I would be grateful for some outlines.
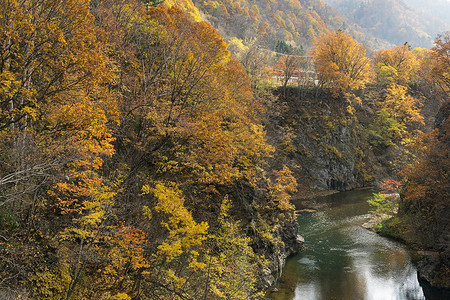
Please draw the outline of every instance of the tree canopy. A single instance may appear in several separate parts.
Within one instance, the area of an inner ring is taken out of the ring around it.
[[[366,51],[364,47],[356,42],[350,35],[338,30],[319,37],[315,41],[315,45],[312,51],[314,61],[319,80],[323,83],[341,90],[363,88],[368,81],[371,75],[370,66],[370,62],[366,55]]]

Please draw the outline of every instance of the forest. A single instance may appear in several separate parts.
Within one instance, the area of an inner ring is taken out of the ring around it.
[[[450,32],[436,36],[432,49],[414,48],[407,44],[368,52],[351,34],[362,35],[357,26],[337,29],[344,22],[320,1],[261,1],[249,8],[251,1],[67,0],[0,0],[0,299],[263,299],[267,290],[280,277],[285,259],[303,248],[293,200],[301,195],[330,190],[342,191],[377,185],[387,179],[398,180],[401,197],[397,214],[380,226],[380,230],[417,246],[441,252],[433,285],[449,288],[448,230],[449,226],[449,146]]]

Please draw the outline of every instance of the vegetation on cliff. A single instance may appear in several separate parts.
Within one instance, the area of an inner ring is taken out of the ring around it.
[[[266,162],[274,148],[266,142],[260,119],[264,110],[261,100],[253,95],[249,79],[241,65],[231,56],[217,31],[205,22],[195,22],[178,8],[146,6],[136,1],[107,0],[91,1],[25,1],[5,0],[0,4],[1,42],[0,137],[0,298],[56,299],[154,299],[177,298],[240,299],[259,298],[257,288],[261,286],[259,272],[268,266],[269,253],[284,258],[289,245],[294,252],[301,245],[296,242],[297,228],[289,198],[297,184],[286,167],[273,172]]]
[[[435,287],[448,288],[450,284],[449,279],[449,239],[448,235],[449,229],[449,195],[450,185],[448,176],[449,164],[448,156],[449,150],[449,110],[448,93],[450,89],[449,80],[450,61],[448,55],[450,45],[449,34],[439,37],[435,41],[435,47],[426,53],[427,59],[422,61],[422,85],[434,87],[435,97],[444,102],[435,117],[434,130],[426,134],[420,134],[415,143],[410,146],[411,150],[414,154],[414,159],[408,160],[399,174],[404,182],[403,186],[399,188],[401,196],[398,206],[398,214],[381,224],[379,229],[383,232],[403,240],[416,247],[435,252],[426,256],[419,264],[419,276],[428,281]]]
[[[291,197],[300,188],[345,190],[371,183],[387,174],[394,175],[405,165],[409,166],[407,192],[408,211],[421,210],[427,202],[448,207],[444,200],[426,202],[441,193],[431,185],[448,179],[441,169],[426,170],[432,159],[445,157],[443,132],[433,143],[440,152],[432,152],[421,144],[427,125],[419,108],[428,106],[424,99],[438,100],[448,95],[448,35],[438,38],[434,49],[412,49],[405,45],[377,52],[372,60],[366,57],[365,48],[342,31],[330,31],[315,11],[328,9],[321,1],[265,1],[266,10],[245,1],[193,1],[183,1],[184,12],[171,1],[161,6],[161,1],[113,0],[0,0],[0,195],[0,298],[61,299],[260,299],[262,289],[275,281],[287,256],[300,249],[301,244]],[[218,31],[202,20],[201,11],[209,11],[222,25],[243,35],[229,41],[241,63],[231,54]],[[314,62],[301,60],[303,41],[311,41],[315,35]],[[278,54],[269,53],[270,66],[259,46],[274,47]],[[305,71],[314,64],[318,81]],[[275,78],[283,78],[283,86],[273,90]],[[288,16],[284,5],[296,11]]]

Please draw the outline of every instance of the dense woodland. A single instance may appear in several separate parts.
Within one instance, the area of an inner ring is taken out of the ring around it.
[[[439,35],[432,49],[411,49],[408,44],[378,51],[369,57],[364,47],[342,30],[335,31],[318,19],[315,5],[305,9],[298,1],[290,1],[290,17],[281,12],[269,18],[261,7],[242,1],[180,1],[181,8],[171,5],[174,1],[102,0],[0,0],[0,299],[259,299],[280,271],[279,261],[301,248],[292,200],[298,190],[310,192],[314,189],[347,189],[371,185],[390,177],[403,182],[401,210],[395,222],[402,233],[419,224],[440,242],[438,251],[447,251],[444,232],[448,232],[448,105],[441,109],[436,131],[431,121],[448,97],[450,85],[450,34]],[[320,186],[311,166],[318,159],[313,152],[319,153],[335,164],[351,164],[352,184],[337,175]],[[350,151],[334,140],[336,133],[346,129],[357,147]],[[301,76],[306,67],[315,69],[317,82]],[[238,25],[242,36],[230,35],[231,24]],[[217,26],[229,39],[229,46],[210,24]],[[419,235],[416,243],[435,247]],[[265,5],[285,5],[284,1],[265,1]],[[312,46],[307,63],[298,54],[305,53]],[[297,143],[302,139],[312,141],[307,146]],[[275,28],[287,28],[282,37]],[[290,39],[308,42],[302,43],[285,43]],[[210,23],[201,20],[208,11]]]
[[[219,30],[226,40],[233,38],[247,46],[255,45],[272,48],[280,41],[284,41],[295,47],[307,50],[312,46],[315,37],[330,30],[344,29],[359,41],[372,49],[389,46],[390,42],[374,36],[355,22],[350,21],[340,15],[322,0],[299,0],[259,1],[237,0],[215,1],[193,0],[169,0],[166,2],[175,4],[184,3],[187,8],[188,3],[192,1],[212,25]]]

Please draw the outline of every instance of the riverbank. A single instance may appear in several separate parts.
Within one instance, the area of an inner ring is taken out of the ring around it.
[[[433,245],[428,245],[424,243],[419,232],[404,224],[400,218],[396,216],[382,215],[378,215],[374,214],[361,226],[366,229],[376,233],[382,236],[390,238],[400,242],[415,252],[416,256],[418,275],[420,279],[425,281],[433,287],[445,290],[444,293],[450,293],[450,255],[448,247],[444,247],[437,251]]]
[[[427,244],[421,235],[422,230],[417,227],[421,220],[410,216],[406,218],[399,218],[397,205],[391,214],[371,214],[369,218],[360,227],[399,242],[415,252],[415,261],[417,261],[418,275],[420,279],[425,281],[433,287],[441,289],[450,289],[449,252],[445,242],[440,242],[442,246],[437,251],[436,246],[439,242],[434,240],[433,244]],[[309,213],[314,213],[330,207],[330,203],[321,201],[321,199],[335,195],[337,191],[322,191],[315,196],[310,194],[297,199],[297,207],[296,214]],[[357,190],[367,190],[371,188],[362,188]],[[397,193],[394,197],[400,197]]]
[[[270,300],[314,299],[425,299],[424,293],[418,280],[416,268],[412,261],[409,251],[402,244],[364,229],[360,227],[369,217],[368,212],[370,208],[367,201],[372,195],[372,190],[355,190],[312,199],[312,203],[317,203],[320,208],[315,211],[301,211],[302,200],[295,203],[297,207],[300,233],[305,239],[305,250],[287,260],[282,276],[277,285],[272,288],[274,292],[267,296]]]
[[[411,224],[403,220],[399,217],[393,217],[393,218],[383,221],[379,230],[381,234],[400,240],[408,246],[417,251],[422,256],[417,265],[419,278],[427,282],[434,287],[450,291],[450,251],[448,245],[439,246],[439,241],[428,241],[423,237],[424,233],[418,227],[420,223]]]

